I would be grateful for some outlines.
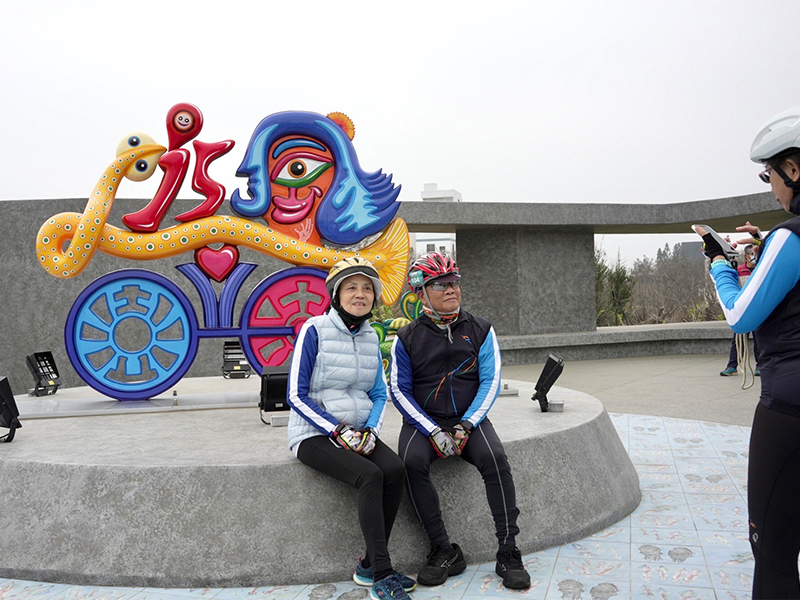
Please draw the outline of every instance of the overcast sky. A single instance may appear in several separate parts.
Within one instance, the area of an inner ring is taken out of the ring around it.
[[[401,200],[419,199],[424,182],[459,190],[467,202],[587,202],[664,203],[741,195],[765,190],[748,155],[753,136],[769,117],[800,102],[797,44],[800,3],[793,1],[624,1],[350,2],[135,1],[129,2],[45,1],[4,5],[0,34],[0,165],[0,199],[87,197],[124,135],[142,130],[166,145],[165,116],[172,104],[191,101],[203,111],[205,122],[200,141],[236,140],[236,148],[213,164],[210,173],[231,191],[246,182],[234,176],[253,129],[264,116],[283,110],[348,113],[356,125],[355,146],[364,169],[389,171],[402,186]],[[629,261],[676,237],[604,236],[605,251],[614,257],[618,247]],[[125,182],[119,197],[152,197],[160,174],[145,183]],[[194,197],[187,180],[181,197]]]

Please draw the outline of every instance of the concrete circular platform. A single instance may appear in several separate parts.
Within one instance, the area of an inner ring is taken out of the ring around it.
[[[262,425],[256,409],[232,409],[34,420],[25,421],[14,442],[0,447],[0,577],[92,585],[192,587],[309,583],[347,579],[364,547],[358,525],[353,490],[300,464],[286,446],[286,429]],[[564,413],[542,413],[531,399],[532,383],[509,382],[521,395],[499,397],[490,414],[512,464],[520,510],[518,546],[525,553],[577,540],[604,528],[631,513],[641,500],[637,474],[601,402],[589,395],[556,387],[549,397],[565,401]],[[468,464],[455,458],[436,462],[433,469],[451,539],[461,544],[469,563],[493,559],[496,543],[480,474]],[[404,500],[389,543],[396,568],[414,574],[423,562],[429,545],[408,501]],[[390,406],[381,438],[395,448],[400,426],[399,413]]]

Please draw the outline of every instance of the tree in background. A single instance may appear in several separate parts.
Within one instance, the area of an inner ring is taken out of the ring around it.
[[[627,269],[618,254],[615,265],[609,265],[606,260],[605,253],[601,248],[595,247],[596,304],[597,326],[609,326],[629,324],[627,312],[634,288],[635,278]]]
[[[675,244],[672,249],[666,243],[663,249],[658,250],[655,260],[645,257],[635,261],[631,273],[635,281],[628,314],[630,324],[646,324],[719,320],[722,316],[713,285],[707,273],[707,267],[702,259],[693,260],[686,256],[679,244]]]

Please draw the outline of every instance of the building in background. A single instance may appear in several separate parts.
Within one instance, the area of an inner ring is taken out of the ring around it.
[[[411,233],[410,238],[412,253],[412,259],[425,253],[435,251],[444,252],[456,258],[456,239],[454,233]],[[420,195],[423,202],[462,202],[462,194],[454,189],[439,190],[437,183],[426,183]]]
[[[462,197],[461,193],[454,189],[438,190],[438,185],[435,183],[426,183],[422,192],[421,193],[421,197],[424,202],[462,202]]]

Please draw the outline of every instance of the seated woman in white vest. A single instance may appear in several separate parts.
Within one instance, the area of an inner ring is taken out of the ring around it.
[[[394,572],[388,550],[388,540],[403,494],[405,475],[404,466],[398,455],[379,439],[388,395],[377,335],[368,322],[381,291],[381,283],[376,270],[369,261],[355,256],[339,262],[331,270],[325,282],[332,305],[326,314],[308,319],[296,339],[289,380],[288,401],[291,407],[288,432],[290,448],[303,463],[357,489],[358,519],[366,544],[366,554],[358,561],[353,578],[359,585],[372,586],[371,599],[405,600],[416,585],[414,579]]]

